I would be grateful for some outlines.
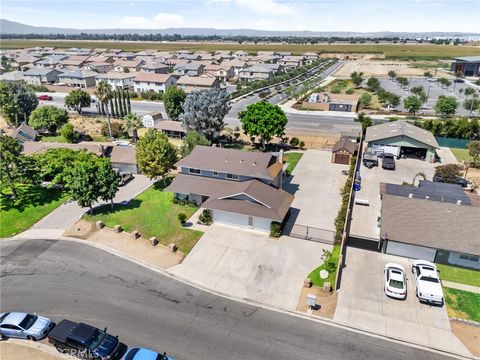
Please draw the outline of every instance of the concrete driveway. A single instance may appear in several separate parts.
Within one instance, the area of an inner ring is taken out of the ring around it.
[[[349,166],[345,165],[331,163],[331,152],[323,150],[307,150],[298,163],[284,187],[285,190],[293,194],[295,198],[291,206],[291,216],[289,220],[297,225],[305,226],[319,229],[323,229],[331,232],[335,231],[334,220],[341,206],[341,200],[340,191],[346,180],[347,176],[342,174],[342,170],[348,170]]]
[[[331,246],[309,241],[291,238],[283,236],[278,239],[270,239],[267,234],[253,230],[234,228],[227,225],[213,224],[210,228],[202,237],[182,263],[168,269],[174,274],[207,288],[236,297],[248,299],[280,308],[295,310],[299,298],[304,280],[313,269],[321,264],[322,248],[331,250]]]
[[[451,331],[446,306],[440,307],[421,304],[415,296],[415,287],[411,272],[411,259],[348,247],[347,251],[346,266],[342,274],[342,281],[338,296],[337,306],[334,318],[335,322],[381,335],[430,347],[445,351],[450,351],[466,355],[470,353]],[[384,265],[388,262],[393,262],[404,266],[407,272],[407,297],[405,301],[391,299],[384,294],[383,283],[383,273]]]

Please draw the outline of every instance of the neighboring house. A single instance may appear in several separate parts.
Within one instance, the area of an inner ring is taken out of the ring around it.
[[[24,78],[27,83],[34,85],[49,84],[53,83],[58,80],[58,76],[63,73],[57,69],[51,68],[33,68],[24,72]]]
[[[104,81],[111,85],[112,89],[128,89],[133,87],[133,80],[137,74],[133,73],[125,73],[112,71],[104,74],[97,75],[96,80],[96,86],[100,81]]]
[[[405,156],[417,158],[429,162],[433,162],[435,158],[436,150],[440,147],[432,133],[411,124],[404,120],[400,120],[383,124],[368,127],[365,136],[365,140],[368,144],[368,151],[383,153],[390,153],[396,156]]]
[[[86,71],[77,70],[75,71],[68,71],[63,73],[58,76],[59,81],[67,86],[82,88],[94,87],[96,84],[96,78],[98,75],[98,73],[92,71],[84,70]]]
[[[133,80],[134,86],[134,90],[137,92],[150,91],[161,92],[165,92],[170,86],[174,86],[177,82],[176,78],[170,74],[159,74],[144,72],[138,72]]]
[[[225,82],[229,80],[235,76],[235,72],[233,66],[232,66],[220,64],[218,65],[207,65],[204,69],[206,73],[215,77],[220,81]]]
[[[124,60],[129,61],[134,60],[137,55],[136,53],[132,52],[124,52],[122,51],[117,53],[113,56],[114,61],[115,60]]]
[[[197,61],[201,59],[201,56],[197,54],[179,54],[178,57],[180,59],[185,59],[189,61]]]
[[[64,55],[52,55],[43,59],[36,62],[35,61],[35,65],[36,67],[47,68],[51,68],[56,67],[59,63],[61,61],[65,59],[67,57]]]
[[[265,231],[270,231],[271,221],[283,222],[293,200],[293,196],[281,189],[283,177],[283,160],[280,154],[278,158],[272,154],[204,146],[197,145],[190,155],[179,161],[176,165],[180,171],[173,181],[165,190],[174,192],[176,197],[198,203],[201,207],[211,210],[214,221],[231,225]]]
[[[278,63],[284,68],[287,69],[291,69],[299,67],[303,65],[304,57],[302,56],[284,56],[284,57],[280,59]]]
[[[273,75],[273,70],[267,67],[262,64],[258,64],[253,66],[242,69],[239,72],[239,77],[241,81],[249,82],[247,81],[265,80],[270,81]]]
[[[183,139],[185,136],[187,132],[185,128],[183,126],[181,121],[163,120],[159,121],[157,121],[154,126],[155,129],[159,130],[164,133],[168,136],[170,137]]]
[[[146,128],[154,128],[155,124],[159,121],[163,120],[163,116],[162,116],[161,112],[151,112],[151,113],[144,115],[142,119],[143,125]]]
[[[465,57],[460,57],[454,58],[455,61],[451,65],[451,71],[454,73],[459,72],[466,76],[472,77],[480,75],[480,56],[469,56]]]
[[[162,63],[158,63],[150,62],[152,63],[148,63],[141,66],[140,69],[142,71],[158,74],[167,74],[169,71],[169,66]]]
[[[116,71],[123,72],[136,72],[140,71],[142,65],[144,65],[144,61],[140,60],[118,60],[113,63],[115,72]]]
[[[315,61],[319,59],[319,55],[317,53],[311,52],[306,52],[302,54],[302,55],[306,64],[310,64]]]
[[[38,132],[31,127],[26,124],[27,123],[22,122],[20,126],[18,128],[5,130],[5,133],[10,136],[16,139],[22,144],[26,142],[27,141],[36,141],[36,140],[38,136]]]
[[[467,204],[461,200],[447,201],[438,193],[438,189],[433,188],[421,197],[413,196],[414,190],[407,195],[394,195],[388,192],[382,194],[380,245],[383,252],[394,255],[417,259],[480,270],[480,233],[479,229],[480,207]],[[446,196],[450,196],[450,189],[442,193]],[[389,190],[396,194],[404,189]],[[459,187],[459,192],[464,192],[458,185],[453,185]],[[432,201],[431,196],[437,196]],[[426,186],[425,182],[422,187]]]
[[[177,86],[181,88],[187,93],[195,91],[204,90],[214,88],[220,88],[220,83],[218,79],[214,77],[210,77],[204,76],[200,77],[196,76],[190,76],[186,75],[179,78],[177,82]]]
[[[82,67],[82,71],[83,70],[95,71],[99,73],[105,73],[113,69],[113,64],[108,62],[89,62],[84,66]]]
[[[21,81],[25,81],[24,72],[22,71],[13,71],[9,72],[6,72],[1,75],[0,76],[0,80],[7,81],[13,81],[17,82]]]
[[[349,139],[343,136],[339,141],[334,144],[332,151],[332,156],[331,161],[332,163],[343,164],[347,165],[350,164],[351,157],[356,154],[358,148],[358,144],[354,143]]]
[[[233,56],[237,58],[240,58],[249,56],[248,52],[247,52],[240,50],[238,51],[236,51],[232,53]]]
[[[198,76],[202,73],[204,69],[204,65],[200,63],[196,62],[194,63],[178,64],[174,66],[173,70],[175,75],[180,76],[187,75],[194,76]]]
[[[56,68],[61,69],[65,69],[78,70],[85,66],[88,58],[88,56],[70,56],[66,58],[61,60],[57,63]]]

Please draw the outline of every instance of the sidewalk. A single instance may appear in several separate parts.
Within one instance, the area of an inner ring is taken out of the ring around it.
[[[473,286],[447,281],[442,280],[442,285],[445,287],[460,290],[475,293],[480,294],[480,287]]]

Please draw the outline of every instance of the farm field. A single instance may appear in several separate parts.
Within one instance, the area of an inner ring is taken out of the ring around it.
[[[139,51],[147,49],[153,49],[165,51],[173,51],[183,49],[195,51],[242,50],[252,53],[259,51],[291,51],[295,53],[312,52],[349,53],[373,53],[384,54],[386,59],[409,59],[426,60],[449,59],[455,56],[461,56],[480,55],[480,48],[468,46],[417,44],[402,45],[398,44],[387,45],[383,44],[318,44],[314,45],[308,44],[259,44],[245,43],[241,44],[231,43],[171,42],[173,43],[147,42],[94,41],[64,40],[11,40],[2,40],[0,48],[26,48],[40,46],[49,46],[61,48],[79,47],[94,48],[118,48],[129,51]]]

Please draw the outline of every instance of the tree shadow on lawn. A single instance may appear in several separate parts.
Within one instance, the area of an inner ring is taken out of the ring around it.
[[[143,201],[138,199],[133,199],[129,201],[127,205],[120,204],[118,203],[114,203],[114,206],[112,210],[111,204],[104,204],[97,206],[93,208],[93,214],[89,212],[85,213],[88,215],[108,215],[114,214],[120,211],[128,210],[138,208],[140,207]]]
[[[17,185],[18,198],[14,199],[9,192],[8,194],[2,193],[0,196],[0,206],[1,210],[6,211],[13,209],[23,212],[28,207],[32,207],[43,206],[58,200],[62,197],[62,192],[60,189],[31,185]]]

